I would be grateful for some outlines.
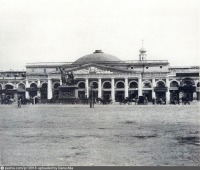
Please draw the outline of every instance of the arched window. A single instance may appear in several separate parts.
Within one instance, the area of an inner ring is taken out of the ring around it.
[[[85,83],[84,82],[80,82],[78,85],[79,88],[81,89],[85,88]]]
[[[5,89],[13,89],[14,88],[13,85],[7,84],[5,85]]]
[[[143,88],[151,88],[151,82],[147,81],[143,82]]]
[[[47,89],[48,86],[47,83],[43,83],[41,87],[41,88],[46,89]]]
[[[123,82],[119,82],[116,84],[116,88],[124,88],[124,83]]]
[[[200,82],[198,82],[197,85],[197,87],[200,87]]]
[[[160,81],[158,82],[157,82],[156,86],[159,87],[165,87],[165,83],[161,81]]]
[[[18,84],[18,89],[25,89],[25,85],[23,83],[19,83],[21,84]]]
[[[181,81],[181,85],[186,86],[191,86],[195,85],[194,80],[193,80],[190,78],[186,78]]]
[[[54,84],[54,89],[57,89],[60,85],[61,84],[57,82],[55,83]]]
[[[110,82],[106,82],[103,84],[103,88],[106,89],[110,89],[111,87],[111,83]]]
[[[34,83],[31,83],[30,86],[30,88],[36,89],[37,87],[38,86]]]
[[[129,86],[131,87],[129,88],[138,88],[138,84],[135,82],[131,82]]]
[[[47,83],[43,83],[41,87],[41,99],[47,99],[47,92],[48,84]]]
[[[177,82],[175,81],[173,81],[170,83],[170,87],[178,87],[179,86]]]
[[[0,90],[2,90],[2,85],[0,83]]]
[[[93,85],[93,88],[98,88],[98,83],[96,82],[91,82],[90,86],[91,85]]]

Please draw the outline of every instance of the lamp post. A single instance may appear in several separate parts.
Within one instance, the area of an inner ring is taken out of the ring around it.
[[[91,92],[91,97],[90,104],[90,108],[94,108],[93,94],[93,88],[94,86],[92,82],[90,86]]]

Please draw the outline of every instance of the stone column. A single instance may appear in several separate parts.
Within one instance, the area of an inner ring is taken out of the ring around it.
[[[100,77],[98,80],[98,98],[102,98],[102,82]]]
[[[88,99],[89,97],[89,81],[87,77],[85,80],[85,95]]]
[[[156,87],[155,78],[152,78],[152,89],[153,87],[152,92],[152,99],[155,98],[156,98],[156,96],[154,91],[154,87]]]
[[[17,83],[14,83],[13,89],[17,89],[18,87]]]
[[[2,85],[2,89],[5,89],[5,83],[3,81]]]
[[[114,78],[112,78],[111,81],[111,98],[112,102],[115,102],[115,89]]]
[[[128,94],[128,78],[125,78],[125,98],[129,97]]]
[[[26,89],[25,96],[28,100],[30,98],[29,93]],[[25,88],[29,88],[30,87],[27,79],[25,82]]]
[[[40,80],[38,80],[37,85],[38,89],[39,88],[41,88],[41,84]],[[40,97],[41,97],[41,94],[40,89],[37,91],[37,96]]]
[[[167,75],[166,80],[166,85],[167,89],[166,96],[166,102],[169,102],[170,101],[170,97],[169,86],[170,86],[169,77]]]
[[[142,96],[142,78],[140,76],[138,79],[138,97],[141,96]]]
[[[52,80],[50,79],[48,79],[48,87],[47,98],[50,99],[52,98]]]
[[[60,78],[60,87],[62,84],[62,80]]]

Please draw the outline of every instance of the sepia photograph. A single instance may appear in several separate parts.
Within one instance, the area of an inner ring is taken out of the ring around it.
[[[0,0],[0,164],[1,170],[54,170],[106,168],[163,167],[200,167],[200,10],[200,0],[194,0]]]

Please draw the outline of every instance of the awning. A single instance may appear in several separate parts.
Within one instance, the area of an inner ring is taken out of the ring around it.
[[[154,87],[154,92],[166,92],[168,89],[168,87]]]
[[[32,92],[37,91],[40,89],[38,88],[26,88],[26,91]]]
[[[0,93],[6,93],[6,89],[2,89],[1,88]]]
[[[177,87],[171,87],[168,89],[174,91],[175,90],[179,90],[179,88]]]
[[[24,93],[25,91],[25,89],[19,89],[21,88],[17,89],[17,92],[20,93]]]

